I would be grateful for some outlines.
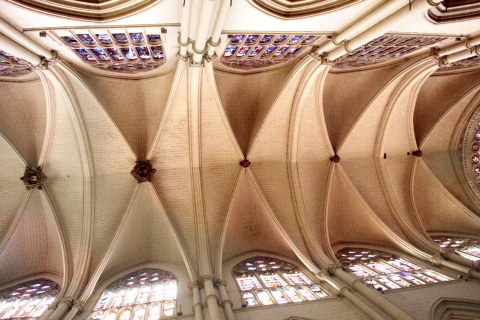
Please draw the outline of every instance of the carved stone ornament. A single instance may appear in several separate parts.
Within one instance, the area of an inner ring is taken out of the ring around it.
[[[45,175],[42,171],[41,167],[29,167],[27,166],[25,170],[24,175],[20,178],[24,183],[27,189],[28,190],[36,188],[41,190],[42,189],[42,185],[47,181],[47,177]]]
[[[138,160],[135,165],[131,172],[132,176],[139,182],[137,183],[146,182],[151,182],[154,175],[156,171],[151,164],[149,160]]]
[[[245,159],[243,160],[239,163],[242,167],[247,168],[250,166],[251,162],[249,160]]]

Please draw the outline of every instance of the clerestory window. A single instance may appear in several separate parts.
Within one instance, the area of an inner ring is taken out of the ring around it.
[[[453,279],[444,275],[416,264],[390,253],[381,251],[367,249],[353,248],[346,248],[337,252],[336,256],[342,265],[346,267],[357,277],[364,280],[365,284],[371,286],[380,291],[388,290],[440,282],[449,281]]]
[[[27,318],[32,319],[39,318],[52,303],[56,298],[60,289],[57,284],[48,280],[41,279],[24,283],[0,292],[0,319]]]
[[[102,294],[88,320],[154,320],[168,317],[176,315],[177,281],[173,275],[166,271],[159,269],[145,269],[132,273],[112,283]]]
[[[290,263],[277,259],[265,257],[256,257],[242,261],[236,266],[233,271],[244,302],[246,306],[267,305],[277,304],[296,303],[306,301],[318,300],[329,295],[320,285],[316,284],[296,266]]]
[[[476,261],[480,259],[480,244],[478,240],[454,237],[439,236],[431,238],[441,247],[444,248],[451,248],[455,250],[458,254],[468,259]]]

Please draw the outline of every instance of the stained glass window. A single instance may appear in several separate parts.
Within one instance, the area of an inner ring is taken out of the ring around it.
[[[88,320],[155,320],[176,315],[177,280],[173,275],[166,271],[158,269],[145,269],[130,274],[112,283],[101,295]]]
[[[276,259],[264,257],[256,257],[244,261],[238,264],[233,271],[236,280],[246,306],[281,304],[308,301],[320,299],[329,295],[322,287],[316,284],[294,265],[284,261]]]
[[[476,261],[480,259],[480,241],[476,240],[463,238],[438,236],[439,237],[431,237],[440,247],[445,248],[451,248],[455,250],[458,254],[468,259]]]
[[[274,35],[270,34],[260,35],[241,35],[235,34],[229,36],[229,41],[222,56],[221,60],[223,64],[235,68],[248,69],[253,68],[264,67],[288,61],[298,56],[303,53],[309,52],[314,44],[318,43],[325,39],[324,36],[312,35]]]
[[[52,31],[51,35],[60,39],[62,43],[68,47],[84,62],[95,67],[116,72],[135,72],[151,70],[158,67],[166,61],[160,28],[149,27],[144,29],[135,31],[114,29],[74,30],[60,30]]]
[[[18,285],[15,287],[0,292],[0,319],[25,318],[31,319],[40,317],[43,313],[52,303],[57,297],[59,290],[58,285],[51,281],[47,280],[37,280]]]
[[[30,73],[33,69],[31,64],[25,60],[21,59],[17,57],[13,56],[6,52],[0,49],[0,76],[17,76],[24,75]]]
[[[342,265],[346,266],[357,277],[363,279],[364,283],[371,286],[380,291],[427,284],[452,280],[451,278],[413,263],[407,260],[390,253],[374,250],[354,248],[347,248],[337,252],[336,256]]]

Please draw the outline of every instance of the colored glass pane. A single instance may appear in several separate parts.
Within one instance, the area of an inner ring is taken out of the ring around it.
[[[132,320],[143,320],[145,317],[146,311],[146,307],[144,306],[138,306],[134,308]]]
[[[248,35],[246,39],[245,38],[245,43],[248,44],[254,43],[254,42],[258,39],[259,35]]]
[[[116,33],[112,34],[116,43],[121,44],[128,44],[129,42],[128,38],[127,38],[126,34],[122,33]]]
[[[93,48],[89,50],[95,55],[95,57],[100,61],[110,61],[110,59],[109,58],[101,48]]]
[[[161,314],[161,304],[152,304],[149,308],[148,313],[147,320],[157,320],[160,318]]]
[[[361,265],[360,265],[356,264],[358,265],[353,265],[349,267],[352,272],[353,273],[359,278],[369,277],[372,276],[376,275],[376,273]]]
[[[10,299],[8,300],[4,300],[4,301],[0,303],[0,315],[1,315],[11,306],[15,303],[15,299]]]
[[[80,55],[81,57],[85,62],[92,63],[97,61],[94,57],[94,56],[89,53],[86,49],[80,48],[82,49],[73,49],[76,53]]]
[[[162,282],[158,283],[155,283],[153,286],[151,301],[161,301],[163,300],[164,288],[164,283]]]
[[[170,317],[168,316],[173,316],[175,311],[175,302],[173,301],[167,301],[163,303],[163,316]]]
[[[303,301],[303,300],[297,291],[293,287],[287,286],[282,288],[291,301],[295,302],[299,302]]]
[[[407,281],[398,275],[396,274],[392,274],[388,277],[393,281],[399,285],[403,287],[408,287],[412,285],[412,284]]]
[[[422,269],[420,267],[412,263],[400,258],[389,261],[385,261],[389,264],[392,265],[398,269],[402,270],[403,271],[409,271]]]
[[[283,273],[283,275],[291,285],[298,285],[313,284],[313,283],[306,275],[299,271],[298,271],[294,273]]]
[[[96,44],[95,40],[90,36],[92,35],[86,34],[77,34],[77,37],[86,45],[93,46],[91,45],[96,45]]]
[[[386,276],[379,276],[375,279],[377,280],[382,284],[390,289],[396,289],[401,288],[401,286],[392,281]]]
[[[136,300],[137,295],[139,290],[139,287],[135,286],[128,289],[123,302],[122,306],[129,306],[134,304]]]
[[[101,320],[103,317],[103,312],[97,312],[95,313],[91,315],[90,314],[89,320]]]
[[[247,306],[252,306],[256,305],[256,301],[254,295],[252,293],[248,292],[242,295],[245,302]]]
[[[95,310],[106,309],[112,297],[114,292],[111,290],[107,290],[103,292],[95,308],[94,308]]]
[[[315,300],[317,299],[309,289],[305,287],[299,287],[298,290],[299,292],[305,300],[309,300],[310,301]]]
[[[132,38],[133,43],[143,43],[145,40],[143,33],[136,32],[138,33],[129,33],[131,40]]]
[[[383,274],[388,274],[398,272],[399,270],[388,265],[380,262],[371,262],[364,265],[374,270],[378,273]]]
[[[148,42],[153,44],[156,43],[160,42],[161,40],[161,35],[159,34],[149,34],[148,36],[147,34]]]
[[[137,56],[134,50],[130,47],[125,47],[127,48],[121,48],[121,50],[123,54],[129,61],[133,61],[137,60]]]
[[[28,316],[34,318],[39,317],[44,313],[53,302],[55,299],[55,297],[45,297],[41,302]]]
[[[261,304],[265,305],[269,305],[274,304],[274,302],[270,296],[267,291],[261,290],[256,292],[259,300]]]
[[[123,288],[120,288],[116,290],[115,295],[110,305],[109,304],[109,308],[113,308],[120,307],[125,297],[126,292],[127,290]],[[104,309],[103,307],[102,309]]]
[[[256,56],[263,50],[264,46],[262,46],[258,45],[254,47],[250,52],[249,57],[253,57]]]
[[[176,280],[171,280],[165,283],[165,300],[172,300],[176,299],[177,289],[177,284]]]
[[[238,57],[242,57],[246,55],[250,47],[246,46],[241,46],[236,55]]]
[[[76,38],[75,38],[72,36],[62,36],[60,37],[67,45],[71,46],[75,46],[79,45],[79,43]]]
[[[232,43],[240,43],[244,37],[244,35],[232,35],[232,37],[230,41]]]
[[[131,311],[128,307],[127,309],[125,309],[121,311],[120,311],[119,315],[118,320],[129,320],[131,315]]]
[[[117,48],[106,48],[105,50],[110,56],[113,60],[118,61],[123,61],[124,59],[124,58],[120,52]]]
[[[288,301],[283,292],[279,289],[274,289],[270,291],[272,295],[277,303],[278,304],[283,304],[288,302]]]
[[[401,272],[400,274],[403,278],[416,285],[421,285],[425,284],[425,282],[413,276],[413,274],[406,272]]]
[[[275,44],[278,44],[283,42],[287,39],[287,35],[279,35],[274,41]]]
[[[267,43],[271,41],[274,35],[263,35],[260,41],[261,44],[263,44]]]
[[[299,41],[300,43],[300,41],[302,37],[302,35],[295,35],[293,36],[289,39],[288,44],[297,44]]]
[[[164,59],[164,55],[163,48],[162,46],[152,46],[150,47],[152,54],[152,55],[155,60],[159,60]]]
[[[288,284],[277,274],[261,274],[260,277],[266,287],[281,287]]]
[[[145,60],[149,60],[150,58],[150,52],[149,52],[147,47],[143,46],[139,46],[141,47],[135,47],[137,53],[140,58],[140,59]]]
[[[42,298],[40,297],[35,297],[31,299],[30,300],[14,317],[21,318],[28,316],[31,311],[42,301]]]
[[[288,48],[289,50],[289,46],[284,46],[280,47],[274,54],[276,58],[277,57],[283,56],[283,55],[287,50]]]
[[[315,36],[310,35],[310,36],[305,37],[303,41],[302,40],[302,44],[305,44],[303,45],[311,43],[315,41],[317,37]]]
[[[115,311],[110,311],[108,312],[107,312],[104,318],[104,320],[115,320],[117,312]]]
[[[108,45],[112,44],[113,42],[109,35],[105,33],[101,33],[103,34],[97,34],[95,35],[97,39],[101,44]]]
[[[241,290],[243,291],[260,288],[262,287],[260,283],[256,277],[254,276],[241,276],[243,277],[238,277],[236,278],[237,282],[238,283]]]
[[[150,285],[143,285],[142,287],[141,285],[139,292],[136,302],[136,304],[143,304],[148,302],[149,300],[150,295],[151,287]]]
[[[28,299],[19,299],[8,309],[7,309],[1,317],[0,319],[7,319],[12,317],[30,300]]]

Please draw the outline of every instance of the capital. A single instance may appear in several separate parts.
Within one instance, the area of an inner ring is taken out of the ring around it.
[[[85,306],[85,302],[80,300],[75,299],[73,302],[73,306],[79,311],[77,312],[83,312],[84,306]]]
[[[225,287],[227,284],[228,283],[224,280],[222,279],[217,279],[217,282],[216,280],[215,285],[216,287],[223,286]]]

